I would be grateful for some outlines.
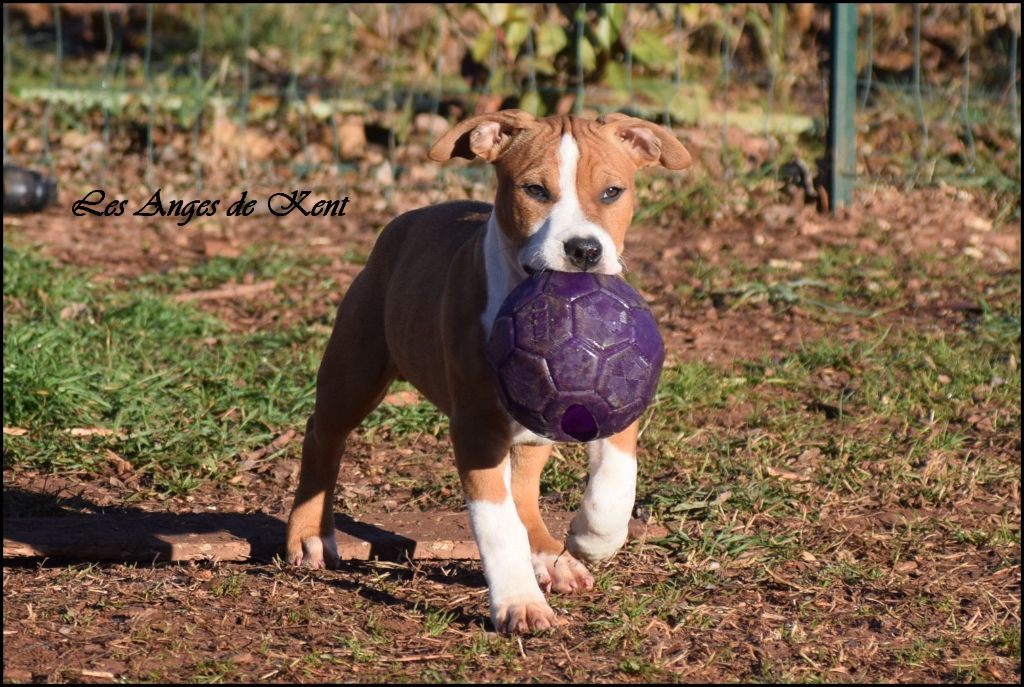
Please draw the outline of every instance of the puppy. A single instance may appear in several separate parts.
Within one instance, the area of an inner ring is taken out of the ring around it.
[[[624,544],[635,497],[637,424],[610,438],[589,442],[590,476],[583,501],[564,544],[551,536],[541,517],[538,505],[540,474],[551,453],[551,442],[516,423],[500,403],[495,375],[484,353],[495,314],[511,290],[534,270],[621,272],[623,242],[634,209],[634,176],[637,169],[657,165],[678,171],[691,165],[691,155],[668,131],[654,124],[615,113],[593,121],[566,115],[537,119],[523,111],[511,110],[474,117],[457,125],[435,142],[428,155],[435,161],[481,157],[496,166],[497,188],[494,204],[459,200],[411,211],[396,218],[381,233],[366,265],[343,298],[318,374],[315,409],[307,424],[299,483],[287,529],[286,553],[289,563],[314,567],[337,566],[332,498],[347,437],[379,403],[393,379],[407,380],[449,417],[454,454],[488,587],[492,622],[499,632],[520,634],[560,625],[543,592],[573,592],[592,589],[593,578],[583,563],[608,559]]]

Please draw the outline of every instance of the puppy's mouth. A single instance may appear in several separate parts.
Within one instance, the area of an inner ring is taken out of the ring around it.
[[[574,272],[581,272],[597,274],[607,274],[611,275],[618,274],[620,270],[614,270],[604,269],[603,265],[598,265],[584,269],[567,262],[559,266],[546,265],[539,267],[531,265],[526,263],[522,263],[522,268],[528,276],[532,276],[540,272],[549,271]]]

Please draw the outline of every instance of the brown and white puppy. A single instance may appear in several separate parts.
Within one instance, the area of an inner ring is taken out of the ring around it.
[[[538,505],[540,474],[551,453],[551,442],[527,430],[511,419],[498,398],[495,376],[485,356],[485,344],[498,309],[511,290],[533,270],[620,272],[623,244],[634,207],[634,174],[639,168],[656,165],[679,171],[691,165],[691,156],[678,140],[660,126],[618,114],[591,121],[565,115],[540,119],[514,109],[480,116],[460,123],[437,140],[429,152],[432,160],[481,157],[497,166],[497,193],[494,205],[470,201],[449,202],[404,213],[382,230],[366,266],[345,294],[319,370],[315,409],[306,430],[299,485],[287,529],[287,560],[294,564],[333,568],[338,562],[331,501],[347,436],[381,400],[393,379],[406,379],[449,416],[455,458],[488,585],[492,621],[500,632],[529,632],[560,624],[542,593],[592,589],[594,579],[581,562],[610,558],[624,543],[635,496],[637,424],[608,439],[589,442],[590,476],[581,508],[572,521],[566,544],[552,538],[541,518]]]

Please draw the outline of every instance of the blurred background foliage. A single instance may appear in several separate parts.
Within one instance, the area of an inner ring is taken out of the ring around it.
[[[333,165],[338,174],[370,155],[370,167],[388,162],[379,180],[417,183],[407,144],[420,147],[451,122],[474,113],[516,106],[538,114],[626,111],[676,127],[695,129],[689,143],[712,153],[709,172],[730,179],[769,172],[777,177],[785,162],[802,156],[811,175],[821,150],[827,113],[829,5],[660,3],[426,4],[49,5],[5,4],[5,154],[25,162],[52,164],[57,147],[77,152],[100,139],[105,154],[157,147],[156,166],[163,148],[192,148],[193,176],[213,171],[221,157],[248,173],[283,174],[265,164],[288,160],[288,174],[304,176],[319,164]],[[1008,191],[1019,186],[1019,4],[921,4],[919,22],[910,4],[859,4],[858,76],[860,178],[929,185],[940,180]]]

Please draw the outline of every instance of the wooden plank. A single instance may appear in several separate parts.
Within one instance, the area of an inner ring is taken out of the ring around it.
[[[223,561],[267,561],[280,552],[285,537],[285,518],[261,514],[233,514],[213,513],[191,514],[141,513],[79,514],[51,517],[4,518],[3,559],[48,558],[99,561],[165,562],[209,559]],[[343,560],[478,559],[479,555],[472,537],[467,514],[463,512],[406,512],[363,515],[357,520],[345,515],[335,515],[339,555]],[[657,538],[668,533],[664,528],[634,520],[629,527],[632,538]],[[555,538],[565,537],[572,513],[552,513],[544,517]]]

